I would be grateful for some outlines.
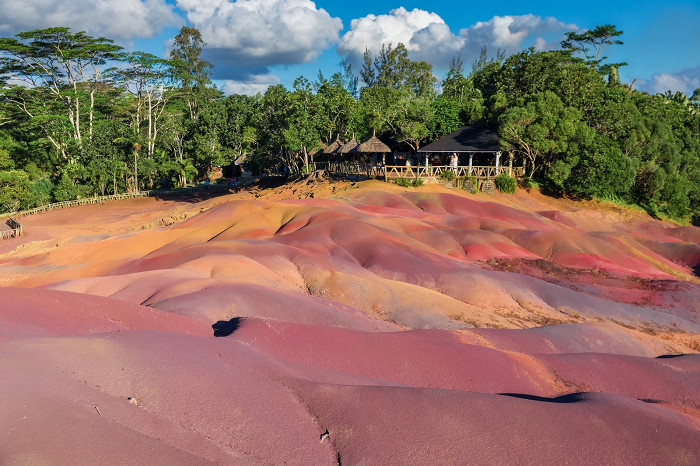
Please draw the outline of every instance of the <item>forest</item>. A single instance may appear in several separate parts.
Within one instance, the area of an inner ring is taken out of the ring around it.
[[[506,57],[501,51],[490,57],[485,49],[466,71],[461,57],[454,57],[445,76],[439,80],[429,63],[411,60],[404,44],[385,44],[376,55],[367,50],[360,71],[344,61],[332,76],[298,77],[290,90],[278,84],[255,96],[223,95],[211,81],[212,65],[201,57],[206,45],[197,29],[182,27],[168,59],[141,52],[127,52],[110,39],[58,27],[24,32],[0,39],[0,212],[11,212],[57,201],[171,186],[187,186],[205,179],[213,166],[225,166],[241,159],[254,174],[287,166],[293,174],[308,170],[318,149],[338,138],[364,140],[376,132],[414,150],[466,124],[487,125],[498,132],[503,150],[526,166],[528,176],[522,183],[556,195],[607,200],[641,207],[654,216],[697,224],[700,219],[700,88],[690,97],[680,92],[652,95],[634,89],[634,83],[620,83],[618,69],[625,63],[608,63],[604,51],[622,45],[621,32],[611,24],[580,33],[568,32],[560,50],[542,52],[530,49]]]

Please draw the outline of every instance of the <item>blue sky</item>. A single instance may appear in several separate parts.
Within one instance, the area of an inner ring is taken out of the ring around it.
[[[460,55],[467,69],[483,45],[493,54],[499,48],[511,53],[533,45],[539,50],[557,49],[565,31],[578,31],[604,24],[613,24],[623,31],[624,44],[605,51],[611,61],[625,61],[630,64],[619,71],[624,82],[636,80],[635,88],[650,92],[679,91],[690,93],[700,86],[700,7],[699,1],[589,0],[584,2],[454,1],[356,0],[352,1],[308,0],[115,0],[3,0],[0,4],[0,35],[10,35],[23,30],[60,25],[112,38],[129,49],[145,50],[158,55],[167,54],[170,42],[181,26],[186,24],[200,29],[208,45],[205,56],[215,65],[215,81],[227,92],[252,93],[265,90],[268,85],[281,83],[290,88],[294,79],[301,75],[314,80],[320,68],[327,77],[339,69],[342,55],[357,67],[365,47],[375,50],[384,42],[405,42],[413,58],[429,61],[440,79],[450,58]]]

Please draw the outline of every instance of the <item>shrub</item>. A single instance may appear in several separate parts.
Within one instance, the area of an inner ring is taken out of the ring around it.
[[[29,193],[31,183],[27,174],[21,170],[8,170],[6,171],[0,171],[0,212],[16,212],[21,206],[22,200],[26,198]]]
[[[408,180],[410,179],[403,177],[401,177],[394,180],[395,185],[396,184],[403,187],[410,187],[411,185],[411,180]]]
[[[499,192],[507,194],[511,194],[515,192],[517,183],[516,184],[516,180],[505,173],[501,173],[500,175],[495,178],[495,185]]]
[[[55,186],[53,191],[54,199],[59,202],[68,200],[72,200],[81,198],[88,197],[92,194],[93,188],[88,185],[83,185],[75,184],[64,172]]]
[[[476,176],[466,176],[458,178],[458,187],[467,191],[473,194],[477,193],[478,189],[478,182]]]
[[[410,179],[403,177],[402,177],[395,179],[393,182],[398,185],[404,187],[418,187],[423,185],[424,181],[420,178]]]
[[[22,206],[25,208],[32,208],[48,204],[51,202],[54,185],[47,177],[43,177],[34,181],[34,182],[30,189],[28,197]]]
[[[440,178],[443,180],[451,181],[455,180],[456,176],[456,175],[453,170],[449,169],[446,169],[441,173]]]

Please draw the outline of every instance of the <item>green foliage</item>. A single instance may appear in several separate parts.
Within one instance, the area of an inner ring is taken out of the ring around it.
[[[403,187],[408,187],[412,186],[412,181],[409,179],[404,177],[400,177],[392,181],[396,184]]]
[[[562,48],[572,54],[578,53],[584,56],[588,63],[600,69],[603,74],[607,74],[612,66],[616,68],[626,64],[622,63],[613,65],[600,65],[608,57],[602,56],[602,51],[606,46],[613,45],[623,45],[622,41],[616,38],[622,35],[624,31],[618,31],[615,25],[606,24],[602,26],[598,25],[592,30],[588,30],[583,33],[570,32],[566,33],[566,39],[561,42]]]
[[[27,199],[23,202],[22,209],[29,209],[49,204],[52,200],[52,194],[54,186],[52,182],[47,178],[41,178],[34,181],[32,185]]]
[[[412,186],[415,187],[419,187],[423,185],[424,184],[424,180],[421,178],[415,178],[411,183]]]
[[[519,101],[517,106],[513,106],[504,112],[499,119],[499,131],[506,149],[522,154],[529,163],[530,178],[538,171],[540,162],[547,168],[559,157],[571,149],[570,145],[580,138],[585,137],[589,131],[581,121],[581,114],[577,109],[565,106],[557,95],[549,91],[541,93],[529,95]]]
[[[10,38],[0,38],[0,82],[14,84],[0,88],[0,167],[7,184],[5,209],[42,204],[51,196],[61,200],[161,186],[163,178],[172,186],[185,186],[210,167],[243,160],[246,169],[258,173],[288,168],[293,174],[314,163],[314,155],[321,144],[355,136],[360,142],[375,133],[416,149],[464,124],[486,123],[499,132],[502,148],[528,167],[524,186],[537,186],[533,178],[562,193],[636,203],[654,215],[686,220],[700,217],[700,88],[691,96],[669,91],[654,96],[632,90],[630,85],[619,81],[618,64],[607,63],[603,52],[621,43],[617,27],[606,24],[587,31],[567,33],[562,50],[539,52],[531,49],[507,56],[500,51],[490,58],[484,49],[467,74],[460,58],[453,59],[440,88],[428,63],[411,59],[405,45],[384,45],[375,57],[368,50],[360,75],[366,86],[359,90],[353,69],[346,61],[329,80],[320,73],[315,83],[300,77],[290,91],[278,84],[253,97],[234,95],[223,98],[210,81],[212,65],[201,58],[205,45],[198,30],[185,26],[175,38],[170,61],[141,52],[125,53],[110,40],[58,27],[25,32]],[[476,190],[476,179],[451,180],[459,187]],[[397,180],[408,187],[421,181]],[[135,143],[143,148],[135,154]]]
[[[416,96],[431,97],[435,94],[435,86],[436,80],[432,72],[432,66],[424,61],[413,61],[408,58],[408,49],[400,42],[395,48],[390,44],[382,44],[382,48],[378,55],[373,59],[370,50],[365,51],[363,68],[361,72],[361,78],[368,87],[386,87],[398,90],[405,90]]]
[[[0,172],[0,209],[4,212],[14,212],[20,209],[23,200],[27,198],[31,185],[28,175],[23,170],[6,170]]]
[[[507,174],[502,172],[500,175],[496,177],[494,181],[495,185],[499,192],[507,194],[511,194],[515,193],[517,184],[516,180]]]
[[[456,175],[454,171],[451,169],[445,169],[440,175],[440,179],[447,181],[453,181],[456,179]]]
[[[13,169],[15,165],[7,150],[0,148],[0,170],[4,170]]]
[[[456,179],[456,187],[467,191],[473,194],[478,193],[478,181],[476,177],[472,175],[473,176],[466,176],[466,175]]]
[[[55,200],[59,202],[67,200],[76,199],[79,194],[79,190],[74,183],[70,178],[67,173],[64,172],[61,176],[58,182],[54,188],[53,195]]]

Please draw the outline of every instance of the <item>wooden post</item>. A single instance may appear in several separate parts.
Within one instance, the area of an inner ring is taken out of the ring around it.
[[[472,174],[472,169],[473,155],[471,152],[469,155],[469,164],[468,175],[471,176]]]
[[[496,171],[495,175],[496,177],[498,176],[500,161],[501,152],[499,151],[500,152],[496,152]]]
[[[509,158],[509,176],[512,177],[513,175],[513,160],[512,153]]]
[[[382,155],[382,169],[384,173],[385,182],[387,182],[387,173],[385,159],[386,161],[386,155],[384,152]]]

